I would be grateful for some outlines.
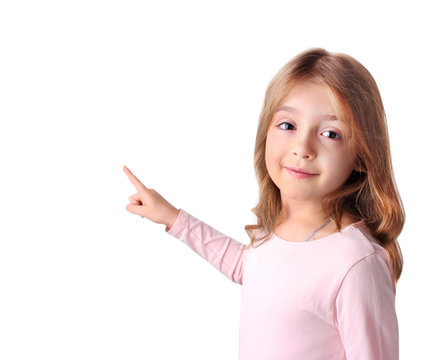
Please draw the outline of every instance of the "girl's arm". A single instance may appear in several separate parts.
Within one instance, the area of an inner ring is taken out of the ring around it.
[[[352,266],[344,278],[336,298],[336,307],[337,321],[341,339],[344,345],[347,360],[355,359],[370,360],[399,360],[399,347],[398,324],[395,309],[395,292],[389,268],[383,255],[378,251],[365,257]]]
[[[148,189],[126,166],[122,166],[124,171],[138,192],[129,197],[130,204],[126,205],[127,210],[132,213],[148,219],[153,222],[166,225],[165,231],[169,234],[181,240],[226,276],[234,282],[242,285],[243,270],[248,250],[243,251],[244,244],[241,243],[225,235],[194,217],[182,209],[178,209],[171,204],[165,199],[154,189]]]
[[[196,218],[181,208],[179,214],[172,227],[166,226],[165,231],[169,234],[177,238],[186,244],[194,251],[211,264],[224,275],[234,282],[238,284],[242,285],[244,267],[249,249],[243,251],[242,249],[245,245],[222,233]]]

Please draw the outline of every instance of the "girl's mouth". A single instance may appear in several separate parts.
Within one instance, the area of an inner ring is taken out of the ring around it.
[[[291,175],[296,178],[308,178],[313,177],[318,175],[318,174],[310,172],[306,170],[302,169],[294,169],[286,167],[285,166],[286,171]]]

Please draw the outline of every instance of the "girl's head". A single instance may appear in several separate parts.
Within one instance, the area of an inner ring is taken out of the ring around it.
[[[333,216],[339,229],[343,213],[362,220],[389,253],[393,264],[396,282],[402,272],[402,258],[397,240],[404,224],[404,210],[394,181],[385,113],[379,91],[375,81],[367,69],[352,57],[345,54],[331,53],[318,47],[299,54],[282,67],[269,84],[259,121],[254,154],[256,176],[259,184],[259,203],[253,210],[258,219],[258,225],[246,225],[246,231],[262,227],[267,230],[266,239],[284,219],[282,199],[291,198],[298,200],[319,202],[327,216]],[[317,175],[310,182],[294,181],[285,167],[299,168]]]
[[[280,192],[283,213],[289,208],[298,206],[301,210],[317,214],[321,208],[323,201],[330,193],[339,189],[345,182],[354,168],[355,152],[347,147],[347,142],[350,138],[349,126],[338,116],[327,86],[315,79],[301,80],[285,97],[271,117],[265,140],[265,162],[267,170],[269,176]],[[312,173],[307,175],[292,176],[288,168]],[[296,204],[289,207],[289,203]]]

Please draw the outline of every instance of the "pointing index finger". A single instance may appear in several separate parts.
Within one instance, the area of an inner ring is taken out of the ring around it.
[[[123,166],[123,169],[127,176],[134,186],[138,191],[146,189],[145,185],[125,166]]]

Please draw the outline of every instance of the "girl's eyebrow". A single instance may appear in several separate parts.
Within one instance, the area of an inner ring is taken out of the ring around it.
[[[285,111],[292,113],[297,113],[298,111],[294,108],[290,106],[284,105],[283,105],[279,107],[276,112],[278,112],[282,110]]]
[[[285,111],[296,114],[298,113],[298,110],[293,107],[285,105],[283,105],[279,107],[276,112],[283,111]],[[334,115],[324,115],[330,120],[338,120],[336,116]]]

